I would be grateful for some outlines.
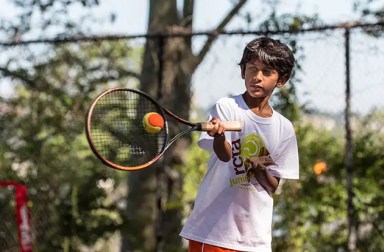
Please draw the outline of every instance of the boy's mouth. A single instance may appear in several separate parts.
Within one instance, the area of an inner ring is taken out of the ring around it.
[[[250,88],[254,90],[262,90],[263,89],[262,86],[258,85],[250,85]]]

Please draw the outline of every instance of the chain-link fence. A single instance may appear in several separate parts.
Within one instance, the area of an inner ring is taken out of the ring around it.
[[[287,85],[295,85],[298,101],[303,110],[311,115],[310,120],[320,126],[343,131],[343,136],[347,147],[351,140],[345,130],[351,129],[352,139],[354,131],[354,120],[384,108],[384,88],[381,82],[384,80],[384,73],[381,69],[381,62],[384,62],[384,38],[367,32],[369,28],[375,27],[384,30],[384,24],[371,24],[373,25],[337,26],[290,33],[285,31],[265,34],[285,42],[295,40],[297,48],[296,54],[297,66],[293,80]],[[218,35],[212,48],[194,74],[192,81],[193,101],[197,106],[207,109],[220,97],[244,92],[244,83],[240,76],[240,69],[238,65],[245,44],[256,36],[265,35],[259,32],[234,32]],[[49,199],[37,194],[30,198],[33,206],[31,210],[32,221],[31,226],[35,241],[39,242],[40,236],[44,236],[44,230],[52,226],[53,220],[58,217],[47,212]],[[0,231],[0,242],[7,242],[5,251],[16,251],[18,242],[16,228],[7,225],[13,222],[14,210],[11,205],[0,209],[1,219],[10,220]],[[190,34],[193,40],[194,50],[198,50],[210,34]],[[123,39],[130,40],[140,46],[148,36],[123,37],[113,39]],[[4,202],[13,200],[10,191],[3,188],[0,192],[0,199]],[[373,117],[372,124],[382,131],[383,120]],[[149,38],[159,41],[160,35]],[[347,176],[353,176],[350,169]],[[59,42],[77,42],[69,40]],[[346,148],[346,152],[352,151]]]

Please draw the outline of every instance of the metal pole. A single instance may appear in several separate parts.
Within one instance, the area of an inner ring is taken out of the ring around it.
[[[345,28],[345,44],[346,76],[345,111],[345,129],[346,133],[345,154],[346,179],[347,195],[347,208],[348,230],[348,251],[356,251],[356,228],[354,216],[355,215],[355,211],[353,203],[353,168],[354,166],[353,161],[352,136],[352,132],[350,124],[351,118],[351,111],[350,102],[351,98],[350,77],[350,32],[349,28]]]
[[[156,237],[155,252],[163,252],[163,238],[162,231],[163,223],[162,219],[163,211],[163,207],[162,203],[163,199],[163,191],[164,171],[164,161],[161,157],[156,168],[156,181],[157,185],[156,196]],[[162,97],[163,84],[164,60],[164,54],[165,36],[159,36],[158,39],[158,76],[157,74],[158,82],[157,93],[156,97],[159,102]]]

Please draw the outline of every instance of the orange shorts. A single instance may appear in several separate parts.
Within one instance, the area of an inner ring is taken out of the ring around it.
[[[203,244],[203,243],[191,240],[189,240],[189,247],[188,252],[240,252],[240,251],[229,249],[224,248],[211,245],[207,244]]]

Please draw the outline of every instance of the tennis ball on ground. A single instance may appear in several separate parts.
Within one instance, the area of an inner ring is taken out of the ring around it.
[[[155,112],[148,112],[143,118],[143,126],[145,130],[149,133],[158,133],[164,126],[164,121],[163,117],[159,114]]]

